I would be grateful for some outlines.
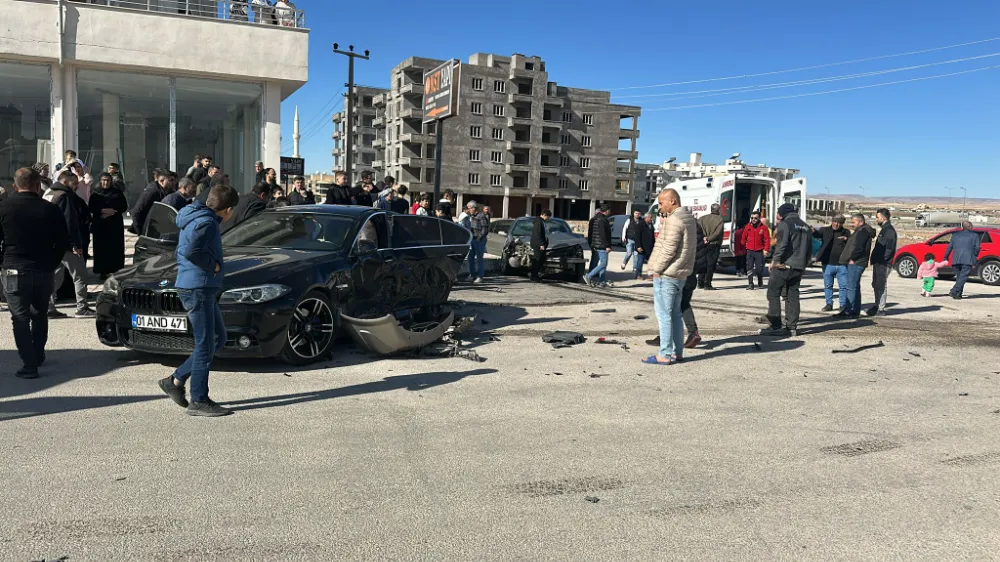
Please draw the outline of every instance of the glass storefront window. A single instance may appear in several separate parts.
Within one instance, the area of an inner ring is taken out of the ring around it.
[[[2,62],[0,66],[0,181],[6,186],[12,186],[14,174],[18,168],[31,166],[35,162],[51,163],[53,159],[51,137],[51,105],[50,94],[51,88],[50,69],[49,65],[33,65]]]
[[[231,185],[240,193],[249,192],[255,182],[254,163],[260,159],[261,145],[260,139],[261,121],[260,99],[263,88],[257,84],[225,82],[206,79],[176,78],[177,153],[178,172],[182,174],[186,172],[196,154],[212,156],[214,162],[230,177]]]
[[[126,195],[131,205],[149,182],[154,168],[168,169],[170,158],[170,82],[167,77],[80,69],[77,74],[79,142],[78,155],[95,174],[113,162],[119,163],[127,187]]]

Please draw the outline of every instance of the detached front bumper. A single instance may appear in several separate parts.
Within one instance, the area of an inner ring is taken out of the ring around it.
[[[259,358],[276,356],[281,351],[287,338],[287,328],[293,312],[294,299],[280,299],[261,305],[221,305],[227,340],[225,347],[215,356],[227,358]],[[137,330],[132,327],[132,313],[162,316],[184,316],[183,312],[156,310],[130,310],[120,303],[116,296],[103,293],[97,299],[95,310],[97,335],[102,344],[113,347],[124,347],[146,353],[169,355],[189,355],[194,347],[194,338],[190,322],[186,332],[172,332]]]

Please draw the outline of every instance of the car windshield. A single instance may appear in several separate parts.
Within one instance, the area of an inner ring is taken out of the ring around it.
[[[315,251],[336,251],[344,249],[347,243],[347,236],[353,225],[355,219],[348,217],[308,213],[266,212],[255,216],[237,225],[223,235],[223,247],[257,247]]]
[[[566,222],[558,219],[550,219],[544,222],[547,234],[559,233],[562,234],[572,234],[572,230]],[[522,236],[531,236],[533,221],[529,220],[518,220],[513,228],[512,235],[517,237]]]

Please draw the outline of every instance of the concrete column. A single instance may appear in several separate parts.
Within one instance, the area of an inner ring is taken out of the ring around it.
[[[593,217],[596,213],[597,205],[597,201],[594,199],[590,199],[589,202],[589,213],[588,217]]]
[[[633,202],[634,201],[630,200],[626,202],[626,208],[625,213],[627,216],[631,216],[633,207]]]
[[[556,199],[555,197],[550,197],[549,200],[548,206],[549,210],[555,213]]]
[[[455,213],[456,219],[464,210],[464,193],[456,193],[456,204]]]
[[[102,168],[107,166],[110,162],[118,162],[117,151],[121,146],[119,99],[115,94],[102,93],[102,98],[102,164]]]
[[[533,195],[526,195],[526,201],[525,216],[533,216]]]
[[[502,211],[501,218],[505,219],[509,218],[509,208],[510,198],[509,194],[505,194],[503,198]]]
[[[66,123],[64,96],[64,83],[62,69],[56,64],[51,64],[50,69],[51,82],[50,97],[51,108],[50,131],[50,137],[52,141],[52,153],[44,161],[52,166],[60,160],[65,148],[64,131]]]
[[[262,123],[263,128],[261,153],[264,166],[280,170],[281,142],[280,119],[281,88],[279,84],[272,82],[266,82],[264,87],[262,105],[263,110]]]
[[[62,141],[63,146],[55,156],[55,160],[52,164],[62,160],[63,152],[70,149],[78,150],[79,145],[78,106],[77,85],[75,67],[70,64],[64,64],[62,71],[63,113]]]

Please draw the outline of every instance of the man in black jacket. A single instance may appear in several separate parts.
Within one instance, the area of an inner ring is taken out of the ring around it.
[[[64,271],[68,271],[74,283],[76,299],[76,318],[89,318],[94,316],[93,310],[89,308],[86,277],[87,273],[85,256],[89,231],[90,213],[88,205],[75,193],[79,183],[73,173],[64,169],[60,174],[57,181],[45,195],[45,199],[56,206],[62,212],[69,239],[69,250],[64,253],[60,263],[55,270],[53,287],[57,289],[61,286],[64,276]],[[50,318],[59,318],[67,316],[55,308],[56,293],[52,292],[48,312]]]
[[[767,288],[768,309],[767,318],[771,326],[761,330],[761,335],[790,336],[797,336],[797,324],[800,312],[799,303],[799,289],[802,276],[810,261],[812,246],[812,229],[798,217],[794,205],[786,203],[778,207],[777,214],[781,219],[775,230],[776,243],[773,250],[769,282]],[[782,328],[781,300],[782,291],[787,288],[785,311],[785,326]]]
[[[847,296],[845,306],[837,316],[841,317],[858,318],[861,311],[861,297],[860,280],[868,265],[872,242],[875,232],[873,228],[867,224],[864,214],[859,213],[852,216],[854,231],[848,239],[841,255],[840,263],[847,267],[847,279],[845,290]]]
[[[610,224],[607,217],[610,213],[610,206],[603,203],[588,224],[588,242],[592,249],[591,270],[584,278],[584,282],[589,286],[599,286],[604,287],[608,286],[606,275],[612,240]]]
[[[210,190],[213,185],[212,181],[217,177],[221,177],[223,175],[220,167],[215,165],[209,166],[206,174],[196,181],[197,191],[198,195],[199,195]],[[204,197],[200,199],[203,203],[208,198],[207,192]]]
[[[160,202],[170,206],[179,211],[184,207],[192,202],[196,195],[196,186],[191,178],[185,177],[179,180],[177,190],[164,196]]]
[[[341,171],[336,171],[334,175],[334,184],[327,189],[324,204],[341,205],[350,205],[351,201],[345,172]],[[289,195],[289,205],[307,204],[298,202],[298,198],[293,199],[295,192]]]
[[[638,210],[634,210],[631,216],[623,229],[622,238],[626,251],[621,267],[623,271],[626,269],[628,262],[636,253],[638,229],[643,222],[642,213]],[[633,265],[634,272],[638,266],[638,257]]]
[[[876,221],[880,227],[870,259],[873,271],[872,284],[874,291],[874,304],[865,312],[869,316],[881,315],[885,313],[887,294],[887,279],[891,270],[897,246],[897,234],[890,221],[891,217],[889,209],[881,208],[876,211]]]
[[[53,205],[40,198],[41,177],[37,172],[28,168],[21,168],[15,172],[14,183],[15,192],[10,194],[0,206],[0,247],[4,247],[3,260],[0,264],[0,284],[4,289],[11,315],[14,339],[23,366],[15,374],[21,378],[38,378],[38,366],[44,363],[48,329],[46,311],[49,299],[53,291],[53,273],[69,247],[69,238],[63,214]]]
[[[653,222],[653,215],[647,213],[640,221],[636,228],[635,248],[636,254],[634,259],[635,267],[635,279],[639,279],[642,275],[643,268],[645,261],[652,253],[655,242],[655,236]]]
[[[712,284],[724,236],[724,221],[721,215],[721,206],[717,203],[713,203],[710,208],[710,213],[701,217],[697,220],[703,231],[703,241],[707,245],[706,254],[706,268],[703,274],[699,276],[699,287],[708,290],[716,289]]]
[[[154,203],[162,201],[165,196],[169,194],[168,187],[171,172],[157,169],[154,173],[156,174],[156,180],[148,184],[130,211],[132,223],[128,230],[132,233],[137,235],[141,235],[143,231],[146,218]]]
[[[267,202],[270,192],[270,185],[265,181],[257,183],[250,192],[239,196],[238,202],[234,209],[229,219],[222,224],[221,232],[225,233],[236,225],[250,218],[259,214],[267,209]]]
[[[532,231],[529,245],[533,252],[532,259],[531,275],[530,279],[536,282],[540,281],[540,272],[546,259],[547,248],[549,244],[545,223],[551,218],[551,211],[545,208],[539,216],[533,219]]]
[[[840,258],[845,245],[850,235],[850,231],[843,227],[845,219],[841,214],[831,219],[831,225],[814,230],[813,237],[821,240],[822,243],[816,258],[821,262],[824,278],[824,287],[825,305],[822,311],[829,312],[833,310],[833,287],[835,278],[837,283],[839,302],[839,308],[843,309],[846,303],[846,296],[845,291],[847,272],[846,266],[840,263]]]

